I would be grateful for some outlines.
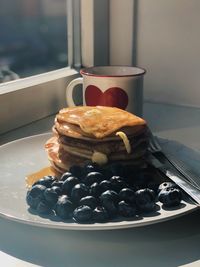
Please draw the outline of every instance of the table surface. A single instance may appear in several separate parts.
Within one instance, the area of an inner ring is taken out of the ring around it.
[[[153,267],[200,266],[200,212],[197,210],[191,214],[163,223],[142,227],[122,230],[100,231],[76,231],[48,229],[26,225],[0,218],[0,266],[8,267],[25,266],[71,267],[95,267],[119,267],[133,266],[144,267]],[[200,151],[200,109],[193,108],[151,103],[146,103],[144,107],[144,117],[156,135],[176,141],[193,150]],[[52,116],[44,119],[5,134],[0,137],[0,145],[11,141],[28,136],[50,131],[53,124],[54,116]]]

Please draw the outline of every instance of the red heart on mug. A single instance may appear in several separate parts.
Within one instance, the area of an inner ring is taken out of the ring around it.
[[[112,87],[103,92],[97,87],[93,85],[90,85],[86,88],[85,93],[85,99],[86,105],[91,106],[95,106],[99,105],[102,106],[106,106],[117,107],[125,110],[128,104],[128,96],[126,92],[122,89],[118,87]]]

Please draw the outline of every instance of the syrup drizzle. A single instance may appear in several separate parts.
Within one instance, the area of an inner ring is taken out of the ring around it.
[[[26,183],[27,187],[28,187],[32,186],[35,182],[42,178],[42,177],[50,175],[53,176],[59,177],[60,175],[60,173],[59,175],[57,171],[50,166],[43,168],[40,170],[34,173],[30,174],[26,176]]]

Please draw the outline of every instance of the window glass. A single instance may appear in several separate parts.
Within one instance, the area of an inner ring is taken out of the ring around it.
[[[0,0],[0,83],[19,78],[22,78],[60,68],[67,67],[67,21],[66,12],[67,14],[66,0]]]

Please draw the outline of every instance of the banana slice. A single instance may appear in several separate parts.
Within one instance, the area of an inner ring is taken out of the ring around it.
[[[119,131],[115,134],[121,138],[125,146],[127,153],[130,154],[131,152],[131,148],[129,140],[127,136],[124,132],[120,131]]]

